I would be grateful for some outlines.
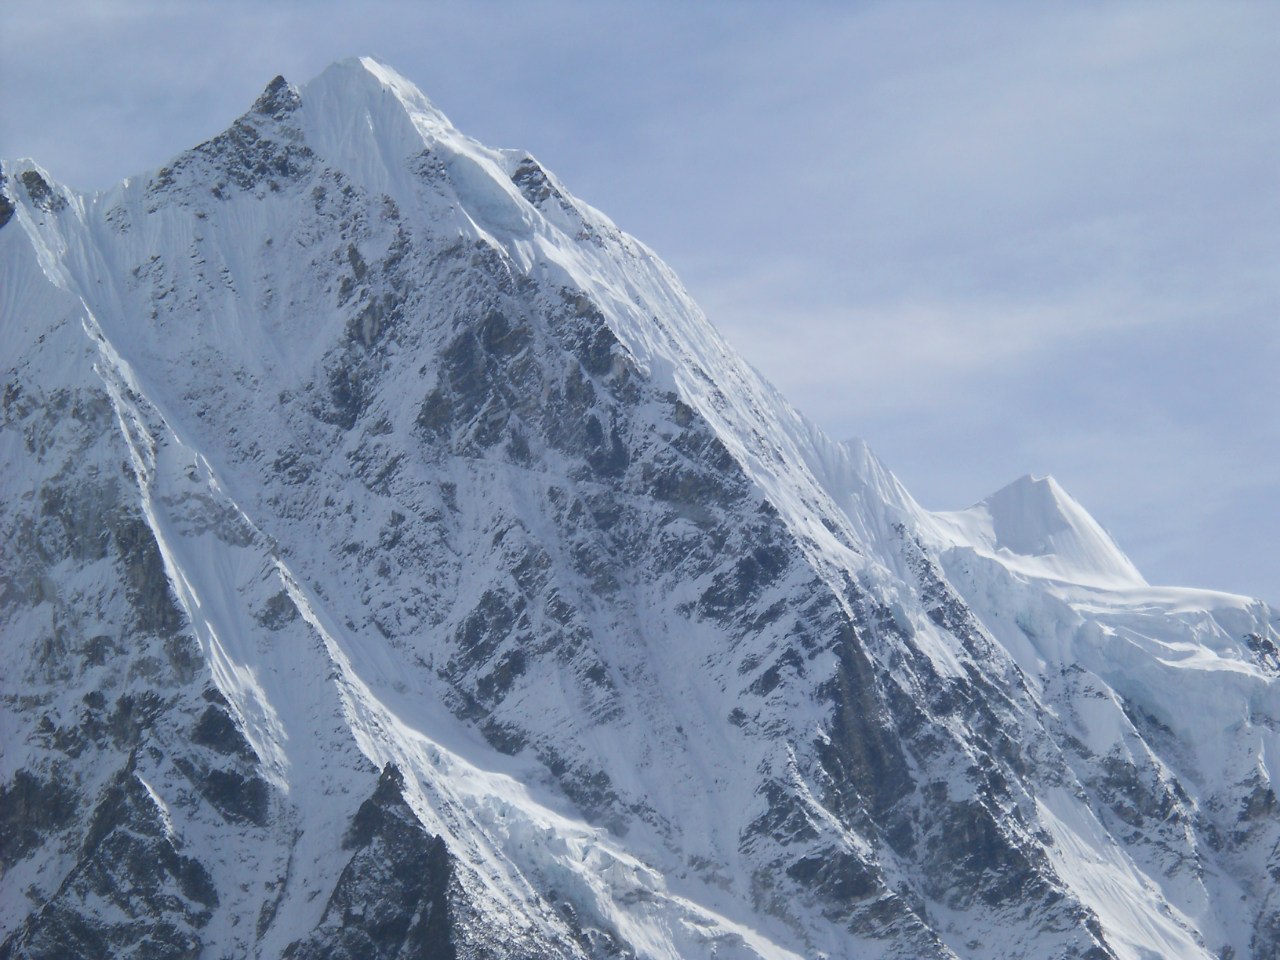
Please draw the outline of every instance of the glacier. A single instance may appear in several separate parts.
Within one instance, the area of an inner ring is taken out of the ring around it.
[[[0,773],[0,957],[1124,958],[1272,958],[1280,948],[1280,815],[1269,767],[1280,748],[1280,612],[1246,596],[1149,585],[1111,537],[1053,478],[1025,477],[964,512],[925,511],[864,444],[835,442],[798,412],[721,339],[666,265],[522,151],[490,149],[459,133],[410,81],[361,57],[337,63],[300,88],[278,77],[231,128],[155,170],[93,195],[72,191],[28,159],[0,166],[0,328],[5,368],[0,515],[3,750]]]

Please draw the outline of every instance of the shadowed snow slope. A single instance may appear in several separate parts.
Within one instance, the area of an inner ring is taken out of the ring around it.
[[[407,80],[369,58],[339,62],[300,89],[279,78],[221,135],[106,192],[87,196],[58,185],[30,160],[0,169],[0,354],[4,367],[0,520],[3,755],[0,759],[0,957],[941,958],[1274,957],[1280,940],[1280,829],[1270,767],[1280,752],[1276,611],[1242,597],[1148,586],[1104,531],[1051,480],[1023,479],[966,512],[928,514],[863,444],[837,444],[804,419],[724,343],[665,265],[521,151],[489,149],[464,136]]]

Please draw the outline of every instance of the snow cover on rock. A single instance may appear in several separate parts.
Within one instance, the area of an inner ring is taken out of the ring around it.
[[[1023,478],[967,511],[929,514],[861,444],[837,444],[803,418],[724,343],[664,264],[522,152],[489,149],[464,136],[407,80],[368,58],[340,62],[300,89],[278,78],[232,128],[160,169],[93,196],[63,188],[31,161],[4,162],[0,182],[0,351],[5,359],[0,615],[4,639],[0,957],[187,955],[280,957],[1273,957],[1280,942],[1280,830],[1270,768],[1280,746],[1276,611],[1245,597],[1149,586],[1105,531],[1051,479]]]

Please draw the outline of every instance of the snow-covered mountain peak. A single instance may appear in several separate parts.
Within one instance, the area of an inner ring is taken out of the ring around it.
[[[995,558],[1019,574],[1094,586],[1139,587],[1147,582],[1107,532],[1052,476],[1037,477],[1028,473],[966,510],[934,514],[940,524],[980,553]]]
[[[451,123],[428,99],[418,87],[389,67],[369,57],[337,60],[300,90],[303,101],[313,113],[326,114],[339,125],[359,119],[374,131],[385,132],[401,127],[405,118],[409,119],[425,139],[458,134]]]
[[[492,149],[458,131],[444,114],[408,79],[370,57],[340,59],[298,90],[300,103],[293,132],[324,165],[339,172],[373,196],[389,196],[401,209],[433,222],[435,233],[448,221],[460,235],[481,239],[528,266],[535,260],[559,261],[568,241],[615,231],[609,220],[574,198],[525,151]]]
[[[1280,755],[1280,613],[1244,598],[1148,587],[1114,542],[1054,480],[1025,477],[963,512],[928,513],[862,442],[837,443],[799,413],[724,342],[658,256],[574,196],[525,151],[491,149],[459,133],[413,84],[372,59],[343,60],[297,88],[279,76],[228,129],[155,171],[93,196],[62,188],[31,162],[0,169],[0,403],[1,727],[8,741],[0,757],[0,957],[199,955],[346,959],[427,954],[475,957],[964,960],[1274,957],[1279,928],[1280,825],[1268,758]]]
[[[391,69],[368,57],[338,60],[300,89],[299,121],[306,143],[324,160],[367,187],[396,196],[395,184],[406,160],[447,142],[456,150],[462,139],[444,115],[431,104],[418,88]]]
[[[1054,536],[1078,528],[1083,510],[1050,474],[1043,477],[1026,474],[981,501],[991,519],[997,546],[1022,555],[1042,556],[1055,552]]]

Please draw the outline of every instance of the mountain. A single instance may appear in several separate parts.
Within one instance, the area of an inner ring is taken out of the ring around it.
[[[721,340],[666,266],[521,151],[491,150],[461,135],[409,82],[371,59],[340,61],[300,89],[278,78],[231,128],[159,169],[92,196],[66,189],[31,161],[4,162],[0,187],[0,334],[4,366],[0,592],[4,748],[0,773],[0,957],[577,958],[1273,958],[1280,949],[1280,817],[1270,769],[1280,752],[1279,612],[1242,596],[1149,586],[1108,535],[1054,481],[1025,478],[965,512],[926,512],[864,445],[835,443],[800,415]]]

